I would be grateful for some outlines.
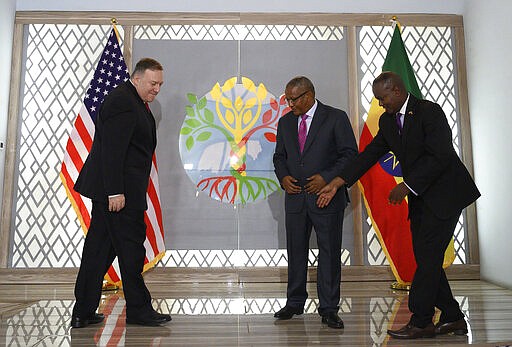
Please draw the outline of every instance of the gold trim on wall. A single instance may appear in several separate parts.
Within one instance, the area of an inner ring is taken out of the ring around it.
[[[15,22],[21,24],[33,24],[37,23],[52,24],[109,24],[112,17],[115,17],[120,25],[136,25],[189,24],[278,24],[313,25],[338,25],[342,26],[389,25],[391,17],[396,16],[403,25],[418,26],[440,26],[463,27],[462,16],[446,14],[398,14],[394,13],[384,14],[351,14],[319,13],[214,13],[164,12],[137,12],[89,11],[22,11],[16,13]]]

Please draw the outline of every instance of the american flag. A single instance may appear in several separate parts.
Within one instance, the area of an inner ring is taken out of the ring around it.
[[[120,48],[117,31],[114,25],[111,31],[108,41],[104,49],[84,98],[80,111],[77,116],[66,146],[60,176],[69,198],[76,212],[84,232],[86,235],[90,224],[92,203],[89,199],[78,194],[73,188],[75,182],[91,149],[94,136],[96,118],[100,107],[106,95],[121,83],[129,79],[129,73]],[[165,254],[165,250],[156,159],[153,154],[150,178],[147,194],[148,209],[145,211],[146,237],[145,243],[146,255],[144,266],[144,271],[154,266]],[[110,283],[120,285],[121,279],[117,257],[104,278]]]

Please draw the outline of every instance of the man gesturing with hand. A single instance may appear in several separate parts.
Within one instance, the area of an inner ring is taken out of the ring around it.
[[[468,333],[467,326],[458,303],[453,296],[446,275],[442,266],[445,252],[453,235],[462,210],[477,199],[480,194],[473,180],[453,148],[451,129],[439,104],[419,99],[408,93],[400,76],[391,72],[384,72],[373,81],[373,94],[385,111],[379,119],[379,130],[375,137],[357,157],[353,162],[343,168],[338,175],[320,190],[317,202],[318,208],[327,208],[333,203],[335,194],[339,188],[352,185],[385,154],[392,151],[399,160],[404,180],[395,186],[390,192],[387,198],[390,205],[400,204],[407,195],[413,250],[417,266],[410,289],[408,305],[412,315],[408,324],[397,330],[387,330],[390,336],[401,339],[412,339],[450,333],[461,335]],[[441,312],[440,321],[434,326],[432,320],[436,306]]]

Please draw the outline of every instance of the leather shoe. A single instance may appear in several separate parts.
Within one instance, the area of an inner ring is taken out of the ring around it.
[[[429,323],[426,327],[422,328],[417,327],[412,324],[410,322],[398,330],[387,330],[387,333],[391,336],[398,339],[413,339],[426,337],[431,338],[435,336],[435,329],[433,324]]]
[[[102,313],[95,313],[86,318],[77,316],[72,316],[71,323],[71,327],[74,328],[82,328],[86,327],[91,324],[95,324],[99,323],[103,321],[105,317]]]
[[[322,316],[322,323],[327,324],[329,328],[342,329],[344,328],[344,324],[342,320],[337,313],[333,312],[331,312]]]
[[[152,315],[133,317],[127,317],[126,319],[126,323],[129,324],[133,324],[145,326],[159,326],[168,321],[165,317],[159,317],[153,314],[150,314]]]
[[[295,315],[299,315],[303,314],[303,308],[298,308],[287,306],[286,306],[274,314],[274,317],[281,320],[286,320],[290,319]]]
[[[444,322],[438,322],[435,326],[435,333],[438,334],[446,334],[453,333],[456,335],[466,335],[468,332],[467,326],[466,322],[464,318],[463,318],[456,321],[443,323]]]
[[[163,319],[167,322],[171,321],[172,319],[170,315],[169,314],[165,314],[157,312],[158,311],[153,311],[153,316],[158,319]]]

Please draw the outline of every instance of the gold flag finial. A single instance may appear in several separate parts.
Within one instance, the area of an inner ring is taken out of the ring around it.
[[[117,39],[120,43],[120,38],[119,33],[116,26],[118,23],[116,18],[114,17],[111,18],[111,23],[113,27],[113,29],[117,37]]]
[[[395,26],[398,25],[400,29],[400,24],[397,19],[397,16],[391,16],[393,17],[389,20],[394,31]]]

